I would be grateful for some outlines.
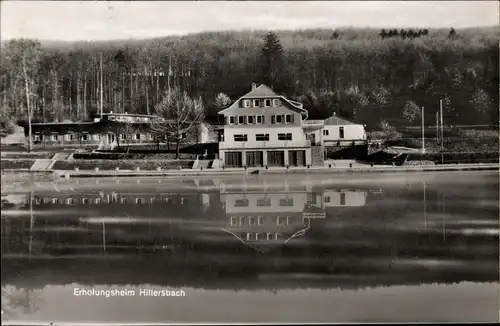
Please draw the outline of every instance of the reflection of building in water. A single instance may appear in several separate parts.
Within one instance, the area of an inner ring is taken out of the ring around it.
[[[305,234],[310,227],[314,220],[326,219],[326,211],[327,207],[346,206],[362,206],[366,204],[367,193],[363,191],[331,190],[314,189],[309,186],[297,186],[291,187],[286,184],[280,186],[261,184],[257,187],[250,184],[245,185],[238,190],[226,184],[221,184],[221,202],[227,218],[225,231],[230,233],[245,243],[252,246],[267,244],[277,244],[286,243],[292,239]]]
[[[256,179],[242,184],[241,180],[220,181],[205,180],[196,184],[194,188],[184,189],[180,192],[140,192],[135,189],[116,191],[98,191],[78,193],[55,192],[8,196],[2,196],[2,215],[18,217],[2,219],[2,237],[6,239],[29,234],[30,239],[26,244],[29,252],[38,245],[45,250],[55,244],[82,246],[101,246],[104,250],[113,246],[152,244],[163,245],[184,237],[211,238],[210,230],[223,230],[245,243],[255,246],[286,243],[292,239],[299,240],[311,226],[326,218],[327,209],[339,209],[343,206],[365,206],[367,191],[322,189],[307,185],[290,184],[286,182],[272,183]]]

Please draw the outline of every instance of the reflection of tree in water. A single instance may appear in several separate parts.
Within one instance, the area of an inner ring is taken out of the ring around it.
[[[8,319],[25,315],[36,312],[39,308],[39,305],[42,301],[39,290],[31,290],[24,288],[18,288],[11,285],[7,285],[2,287],[1,295],[2,295],[1,301],[2,317],[4,319]]]

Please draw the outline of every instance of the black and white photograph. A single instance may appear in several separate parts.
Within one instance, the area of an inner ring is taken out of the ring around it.
[[[500,4],[494,1],[4,1],[0,3],[1,299],[2,325],[96,325],[400,323],[500,322],[499,213],[499,102]]]

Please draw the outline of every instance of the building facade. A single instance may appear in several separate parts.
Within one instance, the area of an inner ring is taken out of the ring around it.
[[[223,116],[224,124],[219,131],[219,158],[224,167],[306,166],[313,165],[312,148],[316,146],[321,147],[321,138],[316,138],[314,131],[321,129],[324,121],[307,121],[307,112],[300,103],[289,100],[277,94],[264,84],[257,87],[254,83],[251,91],[237,100],[228,108],[218,113]]]
[[[320,130],[316,131],[316,137],[322,137],[324,147],[333,147],[338,146],[342,147],[354,145],[361,145],[365,144],[367,139],[366,136],[365,126],[361,124],[357,124],[334,115],[324,120],[324,127]]]
[[[70,122],[32,123],[32,142],[34,147],[97,147],[100,149],[112,149],[118,146],[133,145],[151,145],[159,143],[166,143],[167,137],[160,139],[155,138],[149,127],[151,121],[154,116],[150,115],[119,113],[110,112],[95,118],[91,121],[77,122]],[[195,139],[197,136],[199,142],[205,142],[209,141],[209,130],[205,124],[199,124]],[[24,133],[27,142],[28,140],[28,125],[24,125]],[[184,132],[180,137],[189,137]],[[193,138],[193,142],[198,141]]]

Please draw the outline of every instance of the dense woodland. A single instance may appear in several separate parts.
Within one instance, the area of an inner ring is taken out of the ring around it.
[[[326,118],[334,113],[375,128],[386,123],[396,126],[420,125],[420,108],[424,105],[426,124],[435,124],[439,100],[443,100],[444,124],[498,124],[498,87],[500,30],[493,28],[470,29],[417,29],[413,30],[369,29],[322,29],[291,31],[243,31],[211,32],[146,40],[131,40],[100,42],[72,42],[15,40],[2,43],[0,74],[0,97],[2,120],[26,120],[28,106],[34,121],[86,120],[99,110],[100,94],[100,69],[102,57],[103,112],[154,113],[155,106],[161,102],[165,89],[174,87],[185,91],[193,98],[202,98],[206,119],[216,123],[221,93],[226,94],[233,101],[250,90],[251,83],[266,83],[280,93],[293,99],[302,101],[310,113],[310,118]]]

